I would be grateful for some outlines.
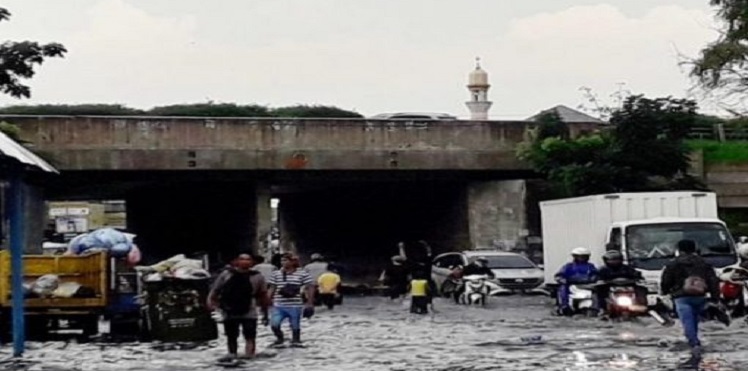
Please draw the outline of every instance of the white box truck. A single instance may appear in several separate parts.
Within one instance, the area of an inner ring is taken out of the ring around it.
[[[680,191],[676,192],[625,193],[598,195],[540,202],[542,226],[545,280],[546,285],[555,285],[554,276],[564,264],[571,261],[570,251],[576,247],[588,247],[592,252],[591,263],[601,266],[603,253],[608,250],[620,250],[626,262],[641,271],[651,294],[658,294],[660,276],[663,268],[675,255],[678,241],[685,239],[694,240],[702,257],[718,269],[737,264],[738,259],[734,242],[724,222],[718,219],[716,194],[707,192]]]

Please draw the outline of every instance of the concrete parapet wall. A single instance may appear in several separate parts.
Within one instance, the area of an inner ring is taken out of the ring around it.
[[[233,169],[451,169],[464,170],[527,169],[526,165],[516,160],[515,145],[525,139],[527,128],[534,123],[522,121],[426,121],[347,119],[197,118],[156,117],[42,116],[4,116],[0,119],[21,126],[23,139],[33,144],[34,150],[44,154],[62,170],[135,169],[201,169],[210,168]],[[569,124],[574,133],[594,130],[597,124]]]
[[[719,207],[730,208],[748,208],[748,164],[734,165],[716,164],[718,165],[709,165],[706,170],[706,183],[709,188],[718,194]]]

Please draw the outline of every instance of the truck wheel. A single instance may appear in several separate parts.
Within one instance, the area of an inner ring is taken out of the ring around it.
[[[11,330],[12,324],[10,315],[10,311],[6,310],[2,310],[0,313],[0,344],[9,343],[12,341],[12,335]]]
[[[82,318],[80,324],[83,331],[79,339],[80,342],[86,342],[90,341],[91,337],[92,337],[98,334],[98,325],[99,315],[90,315]]]

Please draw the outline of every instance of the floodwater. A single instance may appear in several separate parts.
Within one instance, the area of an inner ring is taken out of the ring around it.
[[[422,316],[408,314],[407,303],[378,297],[346,298],[344,305],[333,310],[319,309],[313,319],[304,322],[302,337],[306,348],[271,349],[267,346],[273,340],[268,328],[260,328],[258,338],[259,358],[242,364],[238,370],[313,370],[399,371],[568,370],[675,370],[688,359],[689,353],[682,339],[680,325],[665,329],[647,317],[634,322],[613,323],[587,318],[560,318],[552,315],[548,298],[537,296],[496,297],[484,308],[458,306],[446,300],[437,299],[434,314]],[[221,370],[215,361],[226,353],[224,340],[219,340],[208,344],[175,346],[151,344],[120,344],[30,343],[23,362],[0,361],[0,370],[70,371],[75,370]],[[717,323],[702,324],[702,336],[706,353],[699,367],[703,370],[748,370],[748,326],[740,319],[727,328]],[[8,358],[10,348],[0,348],[1,358]]]

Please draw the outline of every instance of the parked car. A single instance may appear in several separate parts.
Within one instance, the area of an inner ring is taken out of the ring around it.
[[[440,293],[443,284],[452,270],[459,266],[465,266],[481,257],[488,260],[488,267],[492,270],[496,277],[492,282],[496,283],[502,288],[509,291],[529,291],[537,288],[543,283],[544,273],[539,267],[527,258],[519,254],[509,252],[476,250],[472,251],[452,252],[438,255],[433,261],[432,277]]]
[[[392,119],[415,120],[457,120],[457,117],[449,114],[443,113],[435,113],[413,112],[402,112],[400,113],[386,113],[380,114],[370,117],[372,119]]]

